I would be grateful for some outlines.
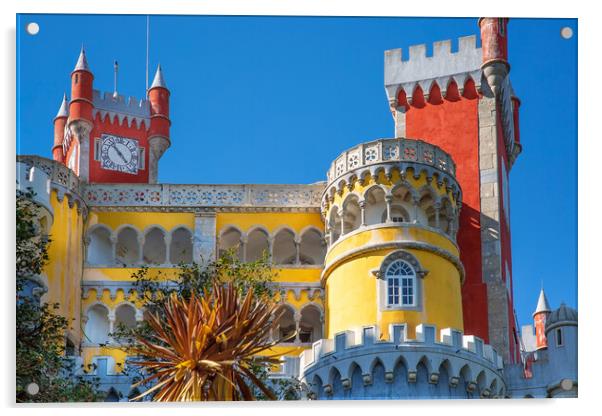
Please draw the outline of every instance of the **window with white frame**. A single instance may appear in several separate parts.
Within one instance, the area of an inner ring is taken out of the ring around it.
[[[396,260],[387,267],[385,275],[387,286],[387,306],[415,306],[416,302],[415,303],[416,274],[413,268],[406,262],[402,260]]]

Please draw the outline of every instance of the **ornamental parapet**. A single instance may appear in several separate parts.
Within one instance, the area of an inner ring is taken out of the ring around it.
[[[401,138],[393,138],[391,139],[382,139],[360,144],[340,154],[332,163],[327,173],[327,185],[325,191],[325,195],[342,190],[345,185],[350,186],[354,180],[362,180],[368,175],[374,176],[383,171],[387,176],[391,175],[392,169],[397,169],[404,176],[410,167],[413,171],[414,177],[418,178],[423,171],[431,181],[435,176],[438,184],[445,184],[455,193],[460,194],[460,188],[455,178],[456,166],[450,155],[445,152],[439,147],[420,140]]]
[[[37,156],[29,155],[17,156],[17,167],[20,177],[31,177],[32,173],[38,171],[43,172],[49,180],[48,189],[48,195],[52,189],[56,191],[58,200],[61,201],[67,195],[70,208],[76,203],[78,211],[84,211],[84,216],[87,211],[87,207],[81,196],[82,194],[82,184],[76,174],[70,169],[64,165],[53,160]]]
[[[306,185],[212,185],[152,184],[91,184],[86,186],[84,196],[89,205],[95,207],[113,207],[117,206],[138,207],[225,207],[258,208],[262,207],[279,208],[319,209],[321,195],[324,188],[322,183]]]
[[[33,167],[21,162],[17,162],[16,183],[17,191],[26,192],[30,191],[34,193],[32,200],[33,202],[46,209],[50,215],[53,215],[53,210],[50,201],[50,179],[48,174],[43,170],[38,167]]]
[[[381,339],[378,326],[369,326],[337,333],[333,339],[321,339],[300,355],[300,379],[311,389],[310,398],[324,399],[353,398],[447,398],[452,397],[473,398],[504,397],[507,389],[503,374],[503,360],[494,349],[479,338],[451,328],[442,329],[438,336],[435,326],[421,324],[416,327],[416,339],[407,339],[407,324],[390,324],[385,340]]]

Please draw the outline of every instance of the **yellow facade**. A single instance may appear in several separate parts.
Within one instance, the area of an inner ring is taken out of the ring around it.
[[[298,333],[293,340],[273,348],[270,353],[295,357],[320,338],[331,338],[340,331],[377,324],[385,335],[389,324],[407,323],[409,338],[415,337],[414,329],[419,323],[463,330],[461,291],[463,276],[455,234],[461,194],[452,177],[432,169],[424,171],[417,163],[404,168],[394,164],[362,171],[361,167],[345,175],[332,167],[328,184],[287,186],[266,185],[266,190],[256,190],[263,199],[259,207],[245,202],[255,189],[237,188],[224,193],[242,191],[230,208],[187,209],[184,200],[178,200],[182,206],[152,206],[167,195],[193,195],[182,185],[157,185],[148,189],[115,185],[87,185],[88,192],[97,192],[83,211],[69,197],[58,201],[56,190],[51,195],[54,216],[51,228],[50,262],[45,270],[48,281],[48,300],[60,302],[62,315],[73,319],[74,329],[70,337],[79,350],[85,368],[89,369],[97,357],[112,357],[112,372],[119,373],[126,364],[125,349],[108,335],[120,319],[144,320],[144,303],[141,295],[132,288],[133,275],[144,264],[150,276],[174,277],[178,270],[175,258],[180,255],[212,257],[226,249],[235,248],[243,261],[255,260],[261,251],[268,253],[278,288],[275,298],[284,314],[278,330]],[[412,289],[415,300],[410,306],[390,305],[384,266],[394,256],[405,256],[417,276]],[[129,193],[130,200],[113,205],[98,203],[99,199]],[[320,195],[302,208],[294,207],[300,194],[302,199],[319,189]],[[141,200],[139,195],[151,195],[156,199]],[[120,310],[130,311],[121,317]]]
[[[393,222],[342,226],[340,233],[330,245],[321,279],[326,289],[326,337],[333,338],[336,333],[349,329],[376,324],[381,328],[381,337],[388,335],[388,325],[395,323],[408,323],[408,337],[415,338],[415,327],[420,324],[430,324],[440,328],[463,330],[461,288],[463,273],[457,245],[448,234],[429,225],[420,223],[420,218],[416,213],[415,218],[405,218],[401,224]],[[387,174],[383,171],[365,176],[363,180],[352,179],[326,200],[326,218],[344,221],[348,214],[342,210],[350,200],[361,200],[364,204],[362,218],[366,222],[370,193],[374,189],[389,196],[388,216],[395,205],[394,191],[403,187],[406,191],[396,204],[400,207],[409,201],[419,210],[419,201],[412,201],[427,191],[439,199],[446,198],[452,206],[452,212],[457,212],[456,199],[451,191],[445,185],[428,178],[426,172],[414,177],[414,170],[409,170],[403,176],[399,169],[392,168]],[[388,255],[398,251],[409,252],[427,272],[426,276],[417,278],[417,308],[391,308],[385,304],[386,286],[383,280],[381,266]],[[335,222],[328,227],[338,233],[339,224]],[[378,205],[378,201],[372,201],[372,205]],[[381,205],[386,205],[384,196]],[[358,218],[351,218],[351,224]]]
[[[81,340],[81,283],[83,259],[83,248],[82,241],[84,230],[84,221],[79,205],[75,204],[69,197],[64,197],[59,200],[57,191],[52,191],[50,195],[50,203],[53,210],[53,220],[49,230],[49,235],[51,242],[48,248],[49,261],[43,272],[47,280],[48,291],[43,300],[60,303],[57,313],[69,319],[71,328],[67,335],[70,341],[76,346]]]

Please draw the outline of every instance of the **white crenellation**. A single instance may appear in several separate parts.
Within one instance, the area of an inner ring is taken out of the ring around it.
[[[446,348],[450,348],[450,354],[466,354],[487,361],[492,369],[499,370],[503,369],[502,359],[490,345],[485,344],[483,340],[473,335],[465,335],[460,331],[450,328],[442,329],[437,336],[436,326],[421,324],[416,327],[416,339],[407,339],[407,324],[390,324],[388,330],[384,335],[385,339],[380,339],[379,326],[365,326],[361,328],[343,331],[336,334],[333,339],[323,339],[314,343],[311,349],[306,350],[300,355],[302,371],[308,369],[322,359],[354,349],[365,348],[372,346],[398,346],[404,345],[414,348],[421,346],[428,346]]]
[[[460,89],[469,75],[479,88],[481,81],[481,72],[480,67],[482,59],[481,48],[476,48],[476,35],[459,38],[459,47],[457,52],[451,53],[451,40],[440,41],[433,44],[433,57],[426,57],[426,44],[409,46],[409,60],[402,60],[403,54],[401,49],[394,49],[385,51],[385,87],[389,102],[395,101],[398,90],[402,87],[410,96],[416,86],[420,85],[426,95],[429,91],[432,83],[437,82],[443,94],[452,78],[457,84]]]
[[[53,216],[53,210],[50,201],[50,178],[47,172],[40,168],[35,166],[30,166],[25,163],[17,162],[17,175],[16,182],[17,190],[24,192],[31,191],[35,194],[33,197],[33,201],[43,207]]]
[[[150,125],[150,101],[143,99],[139,99],[135,97],[128,97],[121,95],[115,97],[109,92],[102,93],[97,90],[93,90],[93,106],[94,104],[93,117],[99,113],[102,120],[108,115],[111,121],[117,116],[119,123],[122,124],[125,118],[130,128],[135,119],[139,128],[143,121],[147,130]]]

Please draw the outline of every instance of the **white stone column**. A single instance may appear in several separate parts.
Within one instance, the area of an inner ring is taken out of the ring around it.
[[[267,239],[268,243],[268,261],[271,265],[273,259],[274,237],[273,238],[270,234]]]
[[[294,318],[296,330],[295,343],[300,343],[300,326],[301,314],[299,311],[295,311]]]
[[[301,242],[297,239],[296,238],[294,242],[295,244],[295,248],[296,252],[295,263],[296,265],[300,265],[300,248]]]
[[[345,233],[344,222],[344,211],[342,208],[337,214],[340,220],[340,227],[341,235],[342,237]]]
[[[366,203],[363,199],[362,201],[359,201],[359,204],[361,216],[361,227],[365,227],[366,226],[365,211]]]
[[[242,235],[240,241],[240,245],[242,254],[242,258],[241,260],[242,262],[246,262],[247,260],[247,237],[246,235]]]
[[[116,252],[117,236],[113,234],[111,234],[110,238],[111,246],[112,260],[111,258],[112,264],[116,264],[117,254]]]
[[[386,207],[386,222],[389,223],[392,221],[391,218],[391,205],[393,198],[393,196],[391,195],[385,195]]]
[[[110,311],[109,311],[108,315],[109,323],[109,334],[111,334],[114,332],[115,320],[115,311],[114,310]],[[115,343],[115,341],[112,335],[109,335],[108,339],[108,343]]]
[[[171,233],[167,233],[164,237],[165,247],[166,245],[165,257],[164,264],[171,264],[170,255],[170,249],[172,237]]]
[[[413,198],[414,217],[412,223],[416,224],[417,223],[418,223],[419,202],[418,198]]]
[[[143,235],[138,235],[137,241],[138,240],[139,251],[138,264],[140,265],[144,264],[144,252],[145,236]]]
[[[89,248],[91,241],[91,240],[90,236],[88,236],[83,239],[84,246],[83,255],[84,260],[84,264],[88,264],[89,252]]]
[[[435,224],[436,228],[440,228],[440,214],[441,204],[438,202],[434,204],[435,216]]]
[[[195,214],[195,221],[193,233],[193,261],[198,262],[208,262],[214,260],[216,256],[216,216],[215,212],[204,212]]]

